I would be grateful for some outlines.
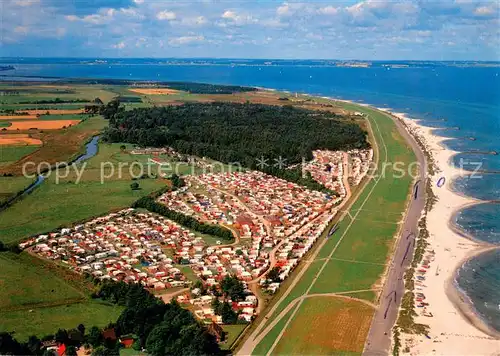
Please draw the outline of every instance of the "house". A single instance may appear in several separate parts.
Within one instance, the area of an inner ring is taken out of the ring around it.
[[[60,356],[65,356],[66,354],[66,345],[64,344],[60,344],[57,349],[57,355]]]
[[[133,345],[135,341],[134,337],[131,335],[124,335],[126,336],[122,336],[119,340],[122,345],[126,348],[131,348]]]
[[[102,336],[104,340],[110,339],[108,340],[112,341],[116,341],[117,339],[116,333],[114,328],[109,328],[111,329],[106,329],[102,331]]]
[[[209,333],[215,337],[217,341],[217,342],[221,342],[225,340],[225,333],[222,328],[221,326],[214,322],[212,322],[207,328]]]

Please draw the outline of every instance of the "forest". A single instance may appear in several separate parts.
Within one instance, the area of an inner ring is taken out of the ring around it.
[[[103,110],[103,114],[110,124],[102,137],[109,142],[127,142],[145,146],[156,147],[169,146],[181,153],[210,158],[225,163],[238,163],[247,168],[260,170],[307,186],[314,189],[321,189],[319,184],[315,185],[309,177],[303,177],[300,170],[290,171],[287,166],[301,163],[303,159],[307,161],[312,159],[312,151],[316,149],[343,150],[368,147],[366,133],[357,125],[331,113],[319,112],[287,106],[274,106],[258,104],[219,103],[187,103],[181,106],[173,106],[139,109],[125,111],[116,104],[111,102]]]

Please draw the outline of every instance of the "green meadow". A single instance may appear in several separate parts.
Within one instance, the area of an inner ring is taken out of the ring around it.
[[[79,324],[83,324],[88,329],[93,326],[104,327],[110,323],[115,322],[124,308],[118,306],[99,302],[88,301],[84,302],[71,304],[65,304],[58,306],[32,309],[31,311],[25,310],[0,312],[0,331],[14,332],[13,336],[19,341],[26,341],[32,335],[43,336],[56,333],[60,329],[71,329],[76,328]]]
[[[39,149],[39,146],[34,145],[18,146],[5,146],[0,145],[0,166],[12,163],[17,161],[23,157]]]

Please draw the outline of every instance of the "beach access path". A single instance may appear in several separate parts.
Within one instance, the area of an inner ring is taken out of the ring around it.
[[[380,296],[380,301],[379,306],[375,313],[365,345],[363,355],[386,355],[390,354],[392,328],[394,325],[398,316],[400,304],[405,291],[404,278],[404,273],[412,261],[416,238],[418,235],[418,223],[425,205],[426,198],[425,194],[427,171],[427,160],[419,145],[398,118],[390,114],[386,113],[395,123],[400,134],[412,148],[419,164],[419,175],[413,187],[402,227],[394,248],[392,260],[387,272],[384,286]]]

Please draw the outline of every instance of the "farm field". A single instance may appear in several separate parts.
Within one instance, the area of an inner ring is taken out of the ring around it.
[[[21,191],[31,184],[35,180],[21,176],[17,176],[15,177],[0,177],[0,204],[15,195],[20,191]]]
[[[272,354],[281,355],[361,355],[369,328],[374,308],[360,302],[327,297],[315,297],[306,299]]]
[[[34,130],[53,130],[64,129],[78,124],[81,120],[64,120],[36,120],[30,121],[32,120],[26,121],[20,120],[11,122],[11,126],[7,127],[7,131],[12,131],[19,130],[17,131]]]
[[[52,165],[58,162],[66,162],[83,152],[83,144],[93,136],[99,133],[108,123],[100,116],[95,116],[85,120],[78,125],[63,129],[31,134],[31,139],[35,139],[43,141],[43,145],[37,150],[14,164],[8,165],[0,166],[0,174],[7,172],[19,175],[22,173],[22,165],[27,162],[34,162],[35,166],[42,162],[46,162]],[[5,135],[0,133],[0,141],[14,137],[14,133]],[[32,173],[34,170],[27,169],[27,172]],[[3,145],[1,149],[6,148]]]
[[[55,333],[59,328],[70,329],[74,328],[83,323],[88,328],[93,326],[104,327],[110,323],[117,320],[122,310],[122,307],[98,302],[86,301],[88,302],[77,303],[44,308],[33,309],[32,313],[25,310],[16,311],[0,312],[0,331],[6,331],[13,332],[16,339],[20,341],[26,341],[30,335],[35,335],[42,336]]]
[[[33,120],[37,119],[37,116],[33,114],[34,115],[0,115],[0,120],[4,121],[21,120]]]
[[[19,160],[23,157],[30,154],[40,148],[36,145],[27,145],[23,146],[15,145],[10,146],[4,145],[0,145],[0,166],[9,164],[15,162]],[[19,140],[25,139],[24,137],[20,137]],[[17,138],[13,139],[16,140]]]
[[[63,301],[72,301],[81,299],[86,297],[81,292],[61,279],[56,277],[48,270],[26,263],[32,261],[30,257],[25,254],[20,255],[16,255],[12,253],[2,253],[0,256],[0,284],[3,286],[0,289],[0,308],[3,312],[14,309],[30,309],[34,307],[38,304],[46,304],[57,303]]]
[[[78,184],[76,184],[76,175],[69,175],[57,184],[55,174],[53,174],[29,195],[5,211],[0,213],[0,241],[7,243],[15,243],[25,237],[53,230],[59,226],[66,225],[95,216],[105,214],[111,210],[128,207],[133,202],[139,198],[161,188],[166,183],[161,179],[139,179],[140,190],[132,190],[130,186],[132,181],[126,169],[121,177],[117,174],[112,176],[102,184],[100,180],[100,163],[105,161],[114,153],[119,152],[119,145],[115,145],[108,149],[103,149],[89,161],[89,165]]]
[[[373,301],[373,294],[377,290],[390,251],[394,242],[394,236],[402,219],[412,179],[408,174],[401,178],[396,178],[392,166],[385,169],[385,174],[371,179],[349,210],[350,216],[346,215],[340,223],[337,233],[325,242],[318,254],[298,283],[278,305],[266,325],[276,318],[293,300],[305,294],[342,293],[360,290],[373,290],[374,292],[364,292],[358,296]],[[344,108],[365,112],[369,117],[370,123],[378,144],[379,158],[377,174],[380,174],[383,162],[403,162],[407,168],[410,163],[415,161],[415,156],[399,134],[391,118],[379,112],[363,107],[340,103]],[[287,315],[282,319],[292,323],[284,326],[283,343],[292,342],[290,328],[297,316],[302,314],[308,304],[299,302],[291,309],[295,312]],[[255,350],[256,354],[270,351],[279,353],[279,348],[271,349],[278,332],[269,332],[262,340]],[[329,317],[336,318],[335,312]],[[313,328],[310,332],[317,332]]]
[[[0,331],[15,332],[15,337],[19,340],[24,340],[33,335],[41,336],[56,332],[60,328],[73,328],[82,322],[88,327],[93,325],[104,326],[108,323],[116,320],[122,308],[89,300],[90,286],[66,268],[40,259],[25,252],[18,254],[7,252],[1,252],[0,259]]]

